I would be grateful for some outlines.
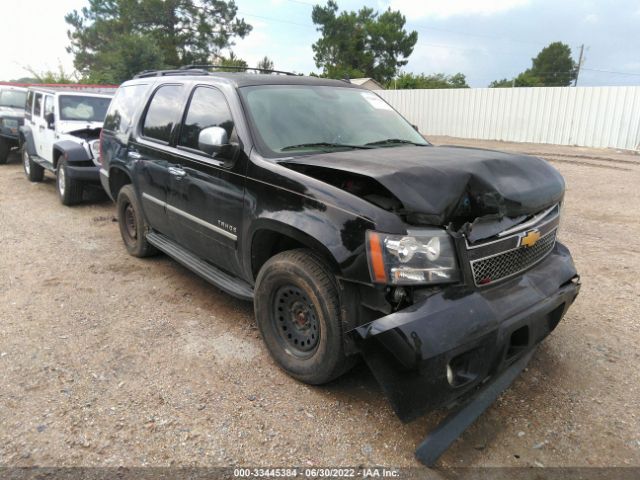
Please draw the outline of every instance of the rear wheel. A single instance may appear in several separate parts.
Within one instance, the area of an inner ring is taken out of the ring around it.
[[[280,367],[293,377],[310,384],[320,384],[328,382],[344,373],[353,363],[353,358],[345,355],[343,333],[341,324],[340,305],[337,281],[328,265],[311,251],[299,249],[281,253],[268,260],[260,271],[256,283],[254,306],[257,323],[269,351]]]
[[[132,256],[143,257],[154,255],[157,251],[146,239],[146,234],[149,229],[148,225],[144,219],[141,208],[132,185],[129,184],[122,187],[117,196],[117,209],[119,226],[122,238],[128,251]]]
[[[22,161],[24,170],[27,177],[31,182],[42,182],[44,175],[44,168],[32,160],[27,150],[26,145],[22,145]]]
[[[68,176],[67,167],[67,161],[60,157],[56,171],[57,187],[60,200],[64,205],[70,206],[78,203],[82,201],[83,187],[82,183],[72,179]]]
[[[0,138],[0,164],[6,164],[8,160],[8,158],[10,151],[10,147],[8,143],[2,138]]]

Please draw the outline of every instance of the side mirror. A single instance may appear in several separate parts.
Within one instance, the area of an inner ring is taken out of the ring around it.
[[[215,126],[206,128],[200,131],[198,139],[198,148],[202,151],[212,156],[220,151],[222,147],[226,146],[229,142],[227,133],[225,128]]]
[[[413,129],[417,132],[420,133],[419,131],[419,127],[415,124],[412,124]]]
[[[47,123],[47,125],[49,129],[54,129],[55,117],[53,112],[51,112],[44,115],[46,116],[44,117]]]

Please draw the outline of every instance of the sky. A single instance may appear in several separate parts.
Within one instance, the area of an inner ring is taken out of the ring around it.
[[[554,41],[568,43],[577,61],[580,45],[585,45],[583,68],[580,74],[579,86],[640,85],[640,0],[380,0],[369,2],[354,0],[337,0],[341,9],[356,10],[366,5],[380,11],[390,8],[403,12],[407,19],[406,29],[418,31],[418,41],[404,71],[418,73],[464,73],[471,87],[486,87],[492,80],[513,77],[531,65],[531,59],[545,46]],[[64,14],[89,4],[87,0],[0,0],[3,16],[0,38],[0,81],[29,76],[28,67],[38,71],[57,69],[60,64],[68,72],[73,71],[73,57],[64,49],[68,44]],[[239,15],[253,26],[253,31],[244,39],[236,40],[235,53],[253,66],[265,55],[274,60],[275,68],[305,73],[319,70],[314,64],[312,46],[319,36],[311,20],[312,0],[236,0]]]

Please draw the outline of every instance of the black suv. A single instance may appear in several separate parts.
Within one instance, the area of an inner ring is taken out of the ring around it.
[[[406,421],[428,410],[481,395],[480,387],[523,368],[534,347],[554,329],[577,295],[580,283],[568,250],[556,240],[565,185],[561,175],[543,159],[479,149],[431,146],[410,124],[376,94],[343,81],[300,76],[181,70],[143,73],[119,87],[107,114],[101,139],[101,181],[116,203],[121,235],[129,253],[140,258],[161,250],[229,294],[254,302],[256,320],[270,354],[291,376],[313,385],[328,382],[346,371],[358,356],[363,356],[400,417]]]
[[[19,146],[19,129],[24,123],[27,89],[21,86],[6,84],[0,84],[0,164],[5,164],[8,160],[11,149]]]

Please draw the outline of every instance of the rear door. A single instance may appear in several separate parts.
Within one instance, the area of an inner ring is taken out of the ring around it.
[[[174,231],[168,219],[166,210],[167,194],[170,187],[169,169],[172,165],[173,160],[169,148],[176,128],[180,121],[184,107],[184,95],[185,87],[181,84],[165,84],[158,87],[153,94],[142,118],[140,131],[135,141],[130,142],[127,154],[132,164],[145,216],[152,228],[172,238]]]
[[[41,151],[37,154],[48,162],[53,162],[53,146],[56,140],[55,126],[55,122],[49,124],[47,117],[48,114],[55,114],[55,99],[54,95],[44,94],[42,122],[45,128],[43,129],[38,128],[38,134]]]
[[[46,122],[43,117],[44,115],[44,105],[45,95],[40,92],[36,92],[34,97],[33,110],[31,118],[32,131],[35,149],[38,157],[42,159],[47,160],[45,156],[45,151],[44,140],[47,127]]]
[[[177,241],[200,257],[228,272],[241,274],[240,264],[237,254],[238,238],[241,232],[244,185],[244,157],[237,145],[235,124],[230,109],[222,92],[213,86],[195,86],[191,92],[181,128],[177,135],[175,163],[170,172],[171,181],[167,205],[168,215],[173,225]],[[199,149],[198,140],[200,132],[205,128],[216,126],[225,128],[230,144],[212,156]]]

